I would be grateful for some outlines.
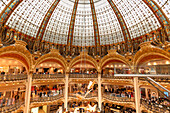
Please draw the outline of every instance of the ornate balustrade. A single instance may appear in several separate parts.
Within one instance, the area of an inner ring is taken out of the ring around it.
[[[23,105],[24,105],[24,101],[20,101],[16,103],[11,105],[5,106],[2,105],[0,108],[0,112],[3,113],[12,113],[10,112],[14,111],[18,109]]]
[[[94,98],[98,97],[98,94],[96,93],[91,93],[89,94],[85,97],[84,98],[85,94],[81,94],[69,93],[69,97],[74,98],[78,98],[87,99]]]
[[[31,103],[35,103],[44,102],[50,102],[63,98],[63,95],[59,94],[59,95],[48,97],[41,97],[33,98],[31,99]]]
[[[63,74],[33,74],[33,79],[53,79],[64,78],[66,76]]]
[[[150,102],[150,104],[148,100],[141,99],[141,104],[148,110],[153,112],[157,112],[161,113],[170,112],[170,106],[167,106],[159,104],[154,104]]]
[[[112,74],[102,74],[101,78],[112,79],[132,79],[132,77],[116,77]]]
[[[11,75],[2,75],[1,73],[0,77],[0,81],[12,81],[23,80],[27,79],[27,75],[23,74]]]
[[[69,78],[98,78],[98,75],[96,74],[71,74],[70,73]]]
[[[113,101],[122,102],[134,102],[134,100],[127,97],[118,97],[108,94],[103,94],[103,98],[106,99]]]

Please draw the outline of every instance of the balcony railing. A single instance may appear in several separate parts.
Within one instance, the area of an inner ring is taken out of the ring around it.
[[[81,94],[69,93],[69,97],[76,98],[88,99],[98,97],[98,94],[96,93],[91,93],[89,94],[85,97],[84,98],[85,94]]]
[[[57,100],[62,98],[64,96],[60,94],[59,95],[48,97],[39,97],[35,98],[37,97],[31,99],[31,103],[35,103],[38,102],[36,103],[43,102],[49,102]]]
[[[96,74],[71,74],[70,73],[69,78],[97,78],[99,76]]]
[[[3,106],[3,104],[0,108],[0,112],[3,113],[12,113],[10,112],[14,111],[18,109],[23,105],[24,105],[24,101],[20,101],[16,103],[11,105]]]
[[[1,73],[0,77],[0,81],[12,81],[23,80],[27,79],[27,75],[23,74],[11,75],[2,75]]]
[[[170,112],[170,106],[160,105],[162,104],[155,104],[157,103],[154,104],[150,102],[149,104],[149,101],[142,99],[141,100],[141,104],[148,110],[153,112],[157,112],[161,113]]]
[[[114,101],[123,102],[134,102],[134,100],[130,98],[126,97],[118,97],[108,94],[103,94],[103,98],[106,99]]]
[[[66,76],[63,74],[33,74],[33,79],[53,79],[64,78]]]
[[[116,77],[112,74],[102,74],[101,78],[112,79],[132,79],[132,77]]]

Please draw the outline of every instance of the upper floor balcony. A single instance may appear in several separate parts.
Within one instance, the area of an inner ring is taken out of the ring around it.
[[[65,74],[33,74],[33,79],[56,79],[65,78]]]
[[[15,111],[20,108],[20,107],[24,105],[24,101],[19,101],[13,104],[8,103],[7,105],[5,102],[1,101],[0,110],[1,113],[10,113]]]
[[[15,75],[11,74],[7,75],[3,74],[0,74],[0,82],[5,81],[15,81],[26,80],[27,79],[27,75],[25,74],[13,74]]]
[[[98,74],[93,74],[79,73],[75,74],[71,73],[70,75],[69,73],[69,78],[84,78],[82,79],[87,78],[91,79],[94,78],[98,78]]]

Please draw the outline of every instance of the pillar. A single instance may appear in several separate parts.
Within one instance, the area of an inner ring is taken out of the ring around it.
[[[69,85],[69,92],[72,93],[72,85]]]
[[[146,99],[149,99],[148,92],[148,90],[145,86],[145,91]]]
[[[68,110],[68,105],[67,107],[68,101],[68,80],[69,74],[67,72],[65,75],[65,89],[64,100],[65,98],[64,103],[64,110],[65,108],[67,113]]]
[[[52,67],[50,67],[49,72],[49,74],[54,74],[54,68]]]
[[[138,77],[134,77],[134,83],[135,97],[135,103],[136,113],[141,113],[140,108],[140,92],[138,82]]]
[[[44,105],[43,108],[44,113],[48,113],[47,110],[47,105]]]
[[[47,113],[50,113],[50,105],[47,105]]]
[[[99,111],[101,112],[102,103],[102,99],[101,86],[101,73],[98,73],[98,103]]]
[[[0,49],[3,45],[1,39],[0,40]]]
[[[29,113],[30,102],[31,90],[32,82],[32,78],[33,72],[31,72],[28,74],[28,78],[26,84],[26,88],[25,101],[25,112],[23,113]]]

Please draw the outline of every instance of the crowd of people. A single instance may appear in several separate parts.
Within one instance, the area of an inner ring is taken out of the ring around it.
[[[97,74],[98,73],[97,70],[92,68],[93,69],[83,69],[71,70],[70,74]]]
[[[9,70],[8,72],[2,71],[0,71],[0,75],[12,75],[23,74],[27,74],[25,70],[21,71],[16,70],[18,71],[11,70],[13,71]]]
[[[0,94],[1,92],[0,99],[0,107],[8,106],[17,104],[18,103],[22,101],[24,101],[25,97],[21,94],[24,92],[20,92],[18,91],[14,93],[13,91],[12,95],[8,96],[5,96],[4,93],[3,95],[1,91]]]
[[[72,88],[72,92],[70,93],[79,94],[85,95],[89,90],[88,87],[88,84],[82,84],[78,86],[79,85],[75,84],[74,85]],[[94,95],[98,93],[97,90],[98,92],[97,87],[97,85],[93,85],[95,86],[91,89],[89,94],[92,95]]]
[[[146,103],[150,106],[153,106],[151,105],[156,106],[161,108],[165,107],[166,109],[168,106],[170,111],[170,103],[168,99],[166,98],[162,98],[152,97],[148,99],[144,98],[141,99],[141,103],[142,101],[146,101],[144,102]]]
[[[31,96],[32,98],[39,97],[48,97],[55,96],[61,94],[63,94],[63,86],[61,85],[57,86],[57,85],[52,86],[52,87],[48,85],[43,85],[39,87],[35,86],[32,86],[31,92]]]
[[[68,105],[70,113],[96,113],[97,109],[98,111],[97,102],[92,102],[86,101],[82,102],[81,100],[81,102],[73,101],[74,102],[69,102]]]
[[[113,88],[113,86],[107,87],[106,85],[104,91],[105,94],[109,94],[110,96],[119,97],[126,97],[132,99],[134,99],[134,89],[132,87],[128,87],[118,88],[120,87],[116,88]]]
[[[136,111],[134,109],[125,107],[120,105],[113,104],[109,103],[102,103],[102,107],[103,113],[136,113]]]

